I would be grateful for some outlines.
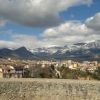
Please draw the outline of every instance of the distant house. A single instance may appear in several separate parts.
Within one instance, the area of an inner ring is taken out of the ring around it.
[[[30,73],[29,66],[28,65],[24,66],[18,66],[14,65],[16,66],[6,65],[8,66],[3,66],[0,70],[0,77],[7,78],[29,78],[30,77]]]
[[[24,69],[21,67],[14,67],[15,71],[14,75],[16,79],[17,78],[23,78],[23,73]]]
[[[0,78],[3,78],[3,71],[1,67],[0,70]]]
[[[6,78],[22,78],[23,76],[23,68],[19,67],[16,67],[8,65],[9,66],[7,66],[3,68],[3,77]]]
[[[13,66],[10,65],[6,65],[8,66],[5,66],[2,68],[3,72],[3,77],[5,78],[9,78],[14,77],[13,74],[15,71]]]
[[[29,65],[25,65],[23,69],[23,78],[30,78],[30,72]]]

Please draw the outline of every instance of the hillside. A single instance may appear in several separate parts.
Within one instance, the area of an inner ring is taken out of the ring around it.
[[[0,57],[3,58],[8,58],[8,57],[12,58],[21,59],[28,59],[43,60],[63,60],[67,59],[78,60],[100,60],[100,42],[98,41],[94,41],[96,42],[84,43],[79,43],[71,45],[68,45],[56,47],[42,48],[31,49],[27,49],[24,47],[23,47],[13,50],[6,48],[1,49],[0,52]]]

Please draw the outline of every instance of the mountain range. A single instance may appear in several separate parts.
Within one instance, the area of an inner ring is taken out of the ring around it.
[[[58,46],[46,48],[40,48],[32,49],[28,49],[24,47],[21,47],[17,49],[10,49],[6,48],[0,49],[0,58],[7,58],[22,59],[38,60],[63,60],[67,59],[78,60],[100,60],[100,40],[97,41],[85,43],[80,43],[69,45],[62,46]]]

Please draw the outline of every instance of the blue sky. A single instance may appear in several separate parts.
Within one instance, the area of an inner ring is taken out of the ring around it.
[[[97,13],[100,12],[100,0],[95,0],[92,2],[94,3],[89,6],[85,5],[83,5],[72,7],[65,11],[61,13],[61,17],[65,20],[79,20],[83,21],[87,18],[93,16]],[[73,18],[72,16],[73,14]]]
[[[13,1],[5,0],[0,0],[0,46],[1,48],[4,47],[14,48],[22,46],[26,46],[28,48],[44,47],[65,45],[68,43],[81,42],[85,42],[94,40],[98,40],[100,30],[98,30],[100,26],[100,0],[69,0],[71,1],[65,0],[61,0],[60,2],[56,0],[55,1],[55,2],[52,0],[48,0],[48,2],[45,0],[33,0],[33,2],[32,2],[29,0],[27,0],[27,2],[24,0],[17,0]],[[23,5],[26,5],[26,7],[25,9]],[[55,3],[56,5],[58,7],[55,7]],[[85,36],[88,36],[86,39]],[[30,5],[27,6],[27,3],[28,4]],[[35,7],[36,11],[34,9]],[[62,40],[59,39],[62,38]],[[51,3],[51,7],[50,5]],[[94,21],[94,25],[93,23]]]

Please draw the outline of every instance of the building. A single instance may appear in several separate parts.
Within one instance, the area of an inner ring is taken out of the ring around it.
[[[10,65],[6,65],[8,66],[3,67],[3,77],[6,78],[22,78],[23,76],[23,68],[21,67],[15,67]]]
[[[3,78],[3,71],[1,67],[0,70],[0,78]]]

